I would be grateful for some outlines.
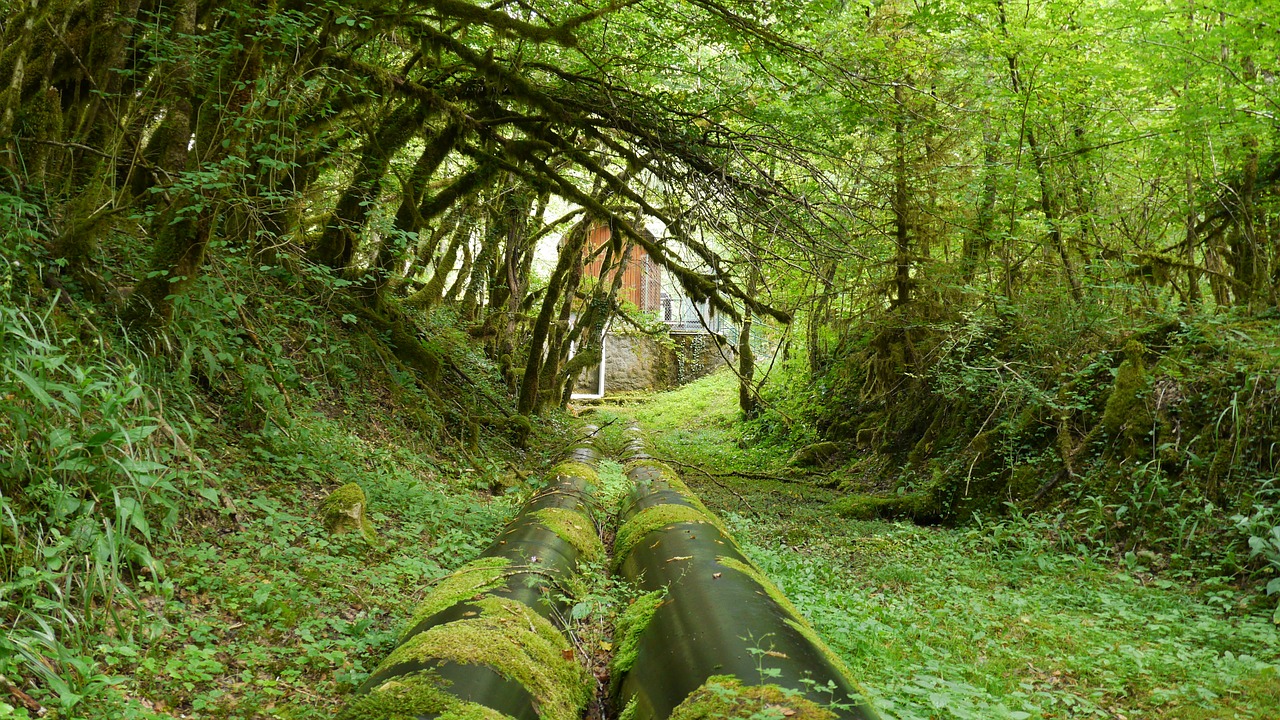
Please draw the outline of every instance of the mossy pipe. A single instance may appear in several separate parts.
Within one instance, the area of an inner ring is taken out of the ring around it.
[[[613,663],[613,696],[626,720],[692,720],[706,716],[745,718],[770,707],[784,715],[817,720],[872,720],[877,717],[846,668],[784,596],[741,552],[720,521],[710,513],[669,467],[645,457],[628,464],[627,474],[635,486],[622,504],[614,560],[619,572],[644,592],[614,643],[620,650]],[[715,699],[716,708],[704,707]]]
[[[597,483],[594,468],[596,453],[588,447],[577,447],[567,461],[552,468],[553,479],[525,503],[515,518],[479,557],[440,581],[423,601],[397,645],[359,689],[340,717],[346,720],[502,720],[579,720],[594,686],[561,628],[576,587],[580,562],[603,558],[591,495]]]

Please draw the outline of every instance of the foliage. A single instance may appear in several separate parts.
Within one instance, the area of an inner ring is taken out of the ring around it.
[[[998,518],[979,514],[967,528],[951,529],[881,521],[852,521],[835,516],[829,504],[843,493],[809,484],[720,476],[713,481],[691,472],[687,478],[715,511],[722,513],[753,562],[771,578],[849,666],[886,718],[1039,718],[1112,716],[1176,718],[1224,717],[1265,718],[1274,715],[1278,672],[1277,627],[1259,607],[1259,595],[1223,576],[1204,579],[1160,565],[1155,554],[1140,551],[1123,558],[1075,541],[1062,516],[1012,511]],[[704,466],[737,467],[756,450],[739,450],[731,390],[719,390],[722,379],[706,379],[681,391],[726,395],[715,419],[734,429],[696,445],[681,442],[687,431],[682,416],[649,411],[667,398],[616,410],[647,417],[644,428],[655,445],[683,448],[682,460]]]

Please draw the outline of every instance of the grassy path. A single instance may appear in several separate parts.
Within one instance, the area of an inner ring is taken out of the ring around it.
[[[1146,573],[1142,567],[1119,567],[1102,558],[1062,553],[1053,546],[1053,528],[1038,521],[1014,518],[974,528],[938,529],[896,523],[852,521],[838,518],[825,507],[836,493],[805,484],[733,477],[710,478],[690,469],[684,476],[712,508],[724,516],[756,562],[772,577],[871,689],[887,718],[1280,718],[1280,630],[1266,617],[1244,613],[1230,587],[1205,585],[1192,589]],[[605,418],[636,418],[648,432],[657,456],[716,471],[767,471],[785,464],[780,449],[742,448],[742,428],[736,422],[736,388],[731,377],[720,374],[673,392],[598,411]]]

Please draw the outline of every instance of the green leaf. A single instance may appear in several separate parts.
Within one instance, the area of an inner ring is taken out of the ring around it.
[[[105,445],[119,436],[123,436],[119,432],[113,429],[106,429],[98,432],[91,436],[84,444],[88,447],[97,448]]]
[[[22,371],[7,365],[3,366],[21,380],[28,388],[36,399],[46,408],[53,407],[51,408],[63,409],[65,405],[52,397],[44,388],[44,383],[36,379]]]

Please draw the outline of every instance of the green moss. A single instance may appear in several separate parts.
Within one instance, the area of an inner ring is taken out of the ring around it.
[[[900,495],[879,496],[875,495],[855,494],[840,498],[832,503],[832,508],[839,516],[853,519],[898,518],[906,518],[921,522],[936,522],[944,511],[944,504],[940,495],[946,492],[945,482],[946,478],[942,477],[939,481],[931,482],[925,489]]]
[[[1125,359],[1118,368],[1113,388],[1107,400],[1102,421],[1103,428],[1113,436],[1126,426],[1146,432],[1150,425],[1150,416],[1142,402],[1142,397],[1149,381],[1143,360],[1144,347],[1136,341],[1130,339],[1124,347]]]
[[[826,659],[833,668],[853,687],[861,689],[843,661],[828,647],[804,617],[775,584],[770,581],[760,570],[751,565],[731,557],[718,557],[717,562],[725,567],[748,576],[760,584],[766,594],[787,611],[792,616],[785,621],[809,641]]]
[[[598,479],[596,471],[590,466],[581,462],[571,461],[564,461],[552,467],[548,474],[551,477],[569,477],[582,480],[592,487],[595,487],[598,483]]]
[[[379,668],[388,668],[406,662],[437,660],[446,660],[461,664],[484,665],[525,687],[537,702],[544,720],[577,720],[592,694],[592,685],[585,670],[576,662],[573,649],[565,637],[551,623],[524,604],[505,598],[487,597],[475,603],[481,611],[478,615],[431,628],[414,636],[393,651]]]
[[[504,558],[482,557],[463,566],[451,574],[441,579],[418,606],[405,629],[406,634],[428,617],[459,602],[468,600],[502,585],[509,574],[510,561]]]
[[[718,557],[717,562],[721,565],[742,574],[746,575],[757,582],[768,596],[795,618],[804,623],[803,616],[799,611],[774,583],[769,580],[761,571],[749,564],[731,557]]]
[[[611,681],[615,688],[622,680],[624,675],[633,667],[638,653],[639,641],[657,610],[665,600],[666,593],[663,589],[644,594],[635,599],[619,616],[615,624],[614,636],[615,652],[611,665]]]
[[[673,525],[683,523],[704,523],[720,527],[718,521],[703,509],[683,505],[663,504],[650,507],[635,515],[618,529],[614,544],[615,562],[621,563],[641,539],[649,533]]]
[[[321,504],[320,513],[326,531],[336,534],[351,531],[358,531],[367,542],[375,545],[378,541],[376,533],[366,514],[367,500],[363,490],[357,483],[348,483],[331,492]]]
[[[670,466],[660,461],[649,459],[642,459],[629,462],[624,468],[624,473],[630,475],[634,470],[642,468],[649,468],[659,471],[659,477],[648,482],[659,482],[664,483],[672,489],[692,498],[696,497],[690,488]]]
[[[390,679],[355,699],[338,716],[339,720],[412,720],[423,715],[435,714],[442,720],[509,720],[509,716],[477,703],[464,701],[448,692],[448,684],[431,671],[423,671]]]
[[[602,560],[606,556],[606,551],[591,520],[584,515],[575,511],[561,508],[546,508],[535,512],[534,517],[561,538],[575,547],[581,557],[590,562]]]
[[[726,720],[730,719],[775,720],[833,720],[837,716],[833,711],[805,698],[797,692],[774,685],[746,686],[737,678],[730,676],[712,676],[697,690],[676,707],[670,716],[670,720]]]
[[[831,441],[823,441],[806,446],[796,451],[789,460],[790,465],[796,467],[810,467],[826,465],[841,452],[841,444]]]
[[[627,702],[622,711],[618,716],[618,720],[634,720],[638,711],[638,702],[635,697],[631,697]]]

